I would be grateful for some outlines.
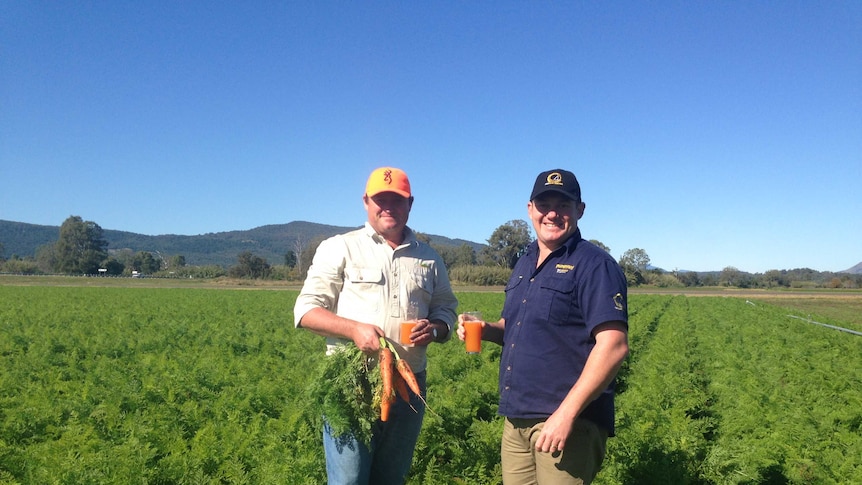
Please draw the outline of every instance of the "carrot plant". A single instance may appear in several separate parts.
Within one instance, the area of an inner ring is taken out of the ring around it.
[[[859,358],[862,353],[862,339],[788,318],[786,309],[734,298],[695,298],[640,295],[632,300],[631,340],[641,342],[633,352],[626,379],[627,387],[618,398],[618,437],[610,441],[607,463],[597,482],[601,484],[650,483],[862,483],[862,443],[860,431],[862,386]],[[659,299],[668,303],[656,319],[644,318],[654,306]]]
[[[367,444],[371,442],[371,431],[375,422],[380,416],[379,408],[375,409],[374,403],[381,401],[381,396],[374,394],[382,382],[379,369],[366,354],[352,344],[345,344],[326,356],[319,356],[323,361],[317,372],[310,381],[308,402],[314,406],[319,406],[319,417],[326,419],[336,437],[346,433],[352,433],[356,439]],[[322,427],[322,421],[317,421],[318,425]]]

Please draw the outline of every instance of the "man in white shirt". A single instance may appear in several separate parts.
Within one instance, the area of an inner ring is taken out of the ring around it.
[[[426,371],[426,348],[433,342],[443,343],[450,338],[457,304],[442,257],[430,246],[417,240],[412,230],[406,225],[414,200],[407,175],[398,168],[382,167],[373,171],[367,182],[363,201],[369,218],[363,228],[327,239],[319,245],[294,309],[295,325],[326,337],[328,349],[351,341],[361,350],[372,353],[379,349],[379,337],[384,336],[394,342],[400,355],[407,360],[418,378],[424,399]],[[399,484],[405,482],[424,415],[424,402],[415,397],[410,404],[396,399],[388,421],[375,423],[370,448],[350,436],[333,436],[327,424],[324,428],[324,445],[329,484]],[[411,346],[400,346],[400,324],[411,305],[417,310],[418,323],[411,334]]]

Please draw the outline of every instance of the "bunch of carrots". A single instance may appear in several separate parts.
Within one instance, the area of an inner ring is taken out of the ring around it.
[[[392,343],[381,336],[376,366],[374,360],[351,343],[342,345],[322,361],[316,376],[310,380],[308,389],[309,401],[319,405],[312,410],[317,416],[311,419],[324,418],[335,435],[351,433],[359,440],[369,444],[373,425],[378,420],[389,421],[392,406],[398,398],[410,403],[410,393],[421,397],[418,381],[406,360],[402,359]]]
[[[397,397],[410,404],[409,390],[421,398],[421,391],[414,373],[406,360],[402,359],[393,345],[385,337],[380,337],[380,347],[378,361],[381,379],[380,396],[380,421],[387,421],[390,413],[391,407]]]

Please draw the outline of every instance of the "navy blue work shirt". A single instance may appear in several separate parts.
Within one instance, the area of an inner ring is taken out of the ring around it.
[[[538,269],[538,244],[534,241],[516,264],[505,290],[506,294],[502,315],[505,325],[499,380],[500,401],[498,414],[512,418],[547,418],[557,409],[579,377],[596,342],[591,332],[600,324],[611,321],[621,321],[627,325],[627,289],[625,276],[617,263],[607,252],[582,238],[579,229],[559,248],[551,253]],[[614,435],[614,382],[579,415],[608,430],[610,436]]]

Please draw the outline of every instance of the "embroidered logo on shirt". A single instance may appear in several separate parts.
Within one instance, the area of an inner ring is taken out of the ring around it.
[[[564,274],[568,272],[573,269],[574,269],[574,265],[562,264],[556,264],[556,272],[559,274]]]
[[[615,308],[619,311],[623,311],[624,309],[623,298],[621,294],[622,293],[617,293],[613,298]]]

